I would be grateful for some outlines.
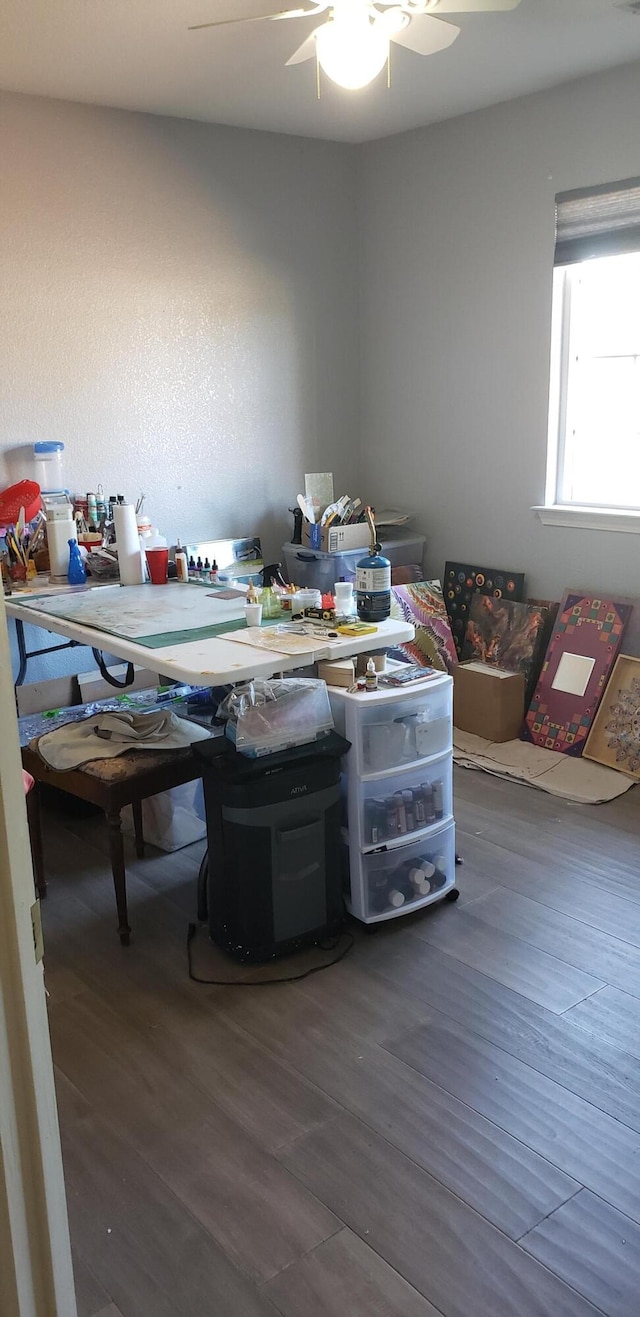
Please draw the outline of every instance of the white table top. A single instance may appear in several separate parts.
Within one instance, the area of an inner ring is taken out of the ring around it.
[[[248,680],[252,677],[267,678],[276,674],[311,665],[323,659],[339,659],[401,643],[414,638],[414,627],[406,622],[390,619],[378,624],[377,632],[357,638],[345,637],[339,644],[323,645],[322,640],[310,639],[308,652],[287,655],[256,648],[219,637],[204,639],[157,648],[150,648],[110,632],[58,617],[22,605],[18,593],[6,598],[6,613],[26,624],[36,626],[146,668],[170,679],[201,686],[220,685]],[[137,587],[120,587],[124,591]]]

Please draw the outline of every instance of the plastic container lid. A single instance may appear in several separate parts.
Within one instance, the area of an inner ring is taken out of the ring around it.
[[[40,441],[33,444],[34,455],[44,457],[54,455],[64,451],[64,443],[59,441]]]
[[[48,522],[74,521],[73,508],[71,503],[61,503],[55,504],[51,504],[47,507],[46,516]]]
[[[0,495],[0,525],[14,524],[18,519],[22,507],[25,511],[25,521],[32,521],[36,516],[40,507],[40,487],[35,481],[23,480],[4,490]]]

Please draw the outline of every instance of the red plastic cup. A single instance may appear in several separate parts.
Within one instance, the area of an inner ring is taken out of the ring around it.
[[[168,577],[168,547],[147,548],[146,555],[151,581],[155,585],[162,585],[167,583]]]

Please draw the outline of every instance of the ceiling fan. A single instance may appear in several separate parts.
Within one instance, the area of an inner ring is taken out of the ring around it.
[[[380,72],[388,60],[391,40],[421,55],[429,55],[449,47],[460,33],[459,26],[439,18],[440,14],[451,14],[513,10],[521,0],[314,0],[308,7],[192,25],[190,31],[239,23],[313,18],[328,13],[327,19],[313,30],[288,60],[287,65],[297,64],[315,56],[318,64],[335,83],[350,90],[359,89],[369,84]]]

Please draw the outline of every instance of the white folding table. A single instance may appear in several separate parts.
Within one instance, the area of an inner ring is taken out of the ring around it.
[[[219,635],[151,648],[108,630],[85,624],[79,615],[73,620],[39,610],[35,599],[29,607],[16,593],[6,599],[6,613],[22,624],[39,627],[81,645],[110,654],[126,662],[153,669],[166,678],[197,686],[215,686],[244,681],[253,677],[264,678],[314,664],[320,660],[344,658],[408,641],[414,638],[413,625],[390,618],[377,625],[377,632],[355,637],[345,637],[329,644],[321,637],[310,637],[307,651],[287,654],[254,647]],[[142,587],[116,587],[125,607],[128,593]],[[168,591],[199,588],[171,583],[162,589]],[[155,599],[160,588],[149,585],[141,588],[154,591]],[[92,589],[84,594],[84,599],[94,593]]]

